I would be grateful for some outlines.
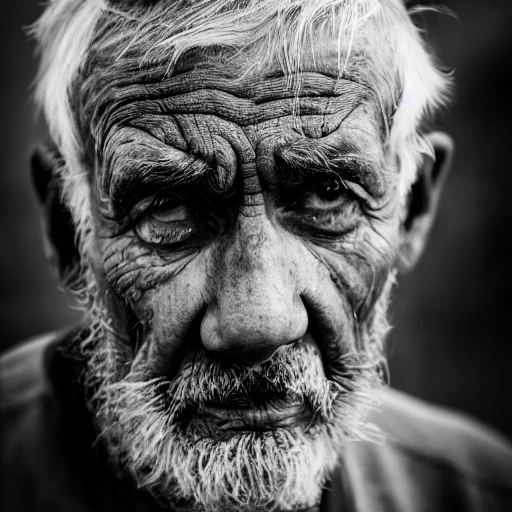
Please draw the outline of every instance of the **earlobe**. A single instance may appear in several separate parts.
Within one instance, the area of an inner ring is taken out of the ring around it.
[[[454,151],[454,143],[450,136],[441,132],[433,132],[426,137],[434,149],[435,158],[426,156],[418,172],[417,179],[411,188],[407,211],[403,225],[402,242],[399,256],[398,267],[401,272],[405,272],[411,269],[418,261],[423,251],[431,227],[433,222],[444,183],[450,169]]]
[[[75,242],[75,231],[70,212],[61,199],[61,186],[60,177],[57,171],[63,164],[63,159],[53,141],[38,146],[32,154],[31,163],[32,179],[36,193],[43,211],[43,225],[46,237],[48,256],[52,265],[57,270],[61,280],[65,280],[78,268],[79,257]]]

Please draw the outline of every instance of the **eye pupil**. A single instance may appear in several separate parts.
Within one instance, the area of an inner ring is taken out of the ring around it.
[[[339,179],[334,178],[325,181],[317,185],[316,190],[317,195],[323,200],[328,201],[334,201],[339,197],[343,190],[343,188],[339,180]]]

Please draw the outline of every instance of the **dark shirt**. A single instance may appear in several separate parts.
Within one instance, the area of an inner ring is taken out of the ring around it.
[[[438,408],[390,389],[378,393],[382,403],[371,419],[385,434],[384,443],[350,442],[342,455],[340,465],[323,493],[321,510],[331,512],[465,512],[512,512],[512,446],[495,432],[461,415]],[[51,335],[27,342],[5,354],[0,360],[1,422],[1,510],[5,512],[44,511],[98,512],[103,511],[148,511],[154,509],[148,498],[125,482],[118,481],[108,468],[102,450],[94,440],[94,429],[78,390],[72,383],[76,380],[68,362],[57,349],[60,341],[57,336]]]

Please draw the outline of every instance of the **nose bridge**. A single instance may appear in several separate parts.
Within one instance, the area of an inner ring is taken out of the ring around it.
[[[241,214],[239,220],[236,239],[226,250],[223,260],[222,278],[218,296],[219,304],[224,315],[237,315],[237,322],[243,322],[256,314],[263,320],[269,320],[274,317],[275,322],[284,312],[284,306],[294,300],[296,290],[290,270],[290,263],[282,250],[279,238],[275,228],[265,215],[251,216],[245,216]],[[285,323],[285,318],[281,318],[281,322]]]
[[[256,215],[250,216],[241,214],[238,223],[236,238],[226,249],[223,260],[222,279],[222,287],[244,293],[244,290],[250,290],[253,295],[267,295],[269,300],[273,300],[276,295],[284,295],[292,285],[288,267],[290,263],[284,255],[276,229],[265,215]]]
[[[289,263],[284,256],[276,228],[271,222],[267,215],[263,193],[257,168],[254,158],[241,163],[242,190],[243,194],[236,229],[231,243],[227,244],[222,259],[221,280],[218,299],[221,310],[227,308],[222,303],[227,302],[233,315],[239,315],[238,322],[243,321],[252,312],[258,312],[260,316],[276,316],[279,311],[279,304],[287,297],[291,301],[294,293],[292,280],[288,274]],[[234,296],[238,299],[235,304],[231,303]],[[229,314],[223,311],[224,316]]]
[[[303,336],[307,328],[307,317],[294,276],[293,263],[288,256],[291,252],[284,249],[282,237],[265,213],[253,214],[261,208],[254,203],[246,204],[246,212],[241,211],[238,219],[237,228],[230,243],[224,246],[216,268],[215,292],[214,304],[209,307],[202,325],[203,343],[207,349],[230,353],[247,363],[256,364],[268,359],[280,346],[291,343]]]
[[[247,162],[242,162],[241,166],[242,188],[242,202],[240,206],[240,215],[241,219],[246,219],[252,217],[266,217],[265,201],[263,195],[260,179],[255,161],[252,160]]]

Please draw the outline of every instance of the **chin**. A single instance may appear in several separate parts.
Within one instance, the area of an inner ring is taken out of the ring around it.
[[[187,510],[211,512],[250,511],[292,511],[313,510],[319,504],[323,485],[337,464],[344,444],[349,440],[373,438],[378,435],[365,420],[371,402],[371,390],[379,383],[375,368],[358,357],[346,357],[346,371],[341,381],[333,382],[326,377],[319,351],[311,337],[306,337],[261,365],[249,367],[219,359],[204,351],[192,354],[184,361],[178,374],[172,379],[152,378],[151,367],[121,376],[119,368],[128,366],[127,356],[111,333],[103,333],[107,337],[89,353],[89,386],[95,386],[90,406],[95,418],[101,442],[105,445],[111,463],[122,477],[128,476],[138,488],[146,491],[160,504],[173,510]]]

